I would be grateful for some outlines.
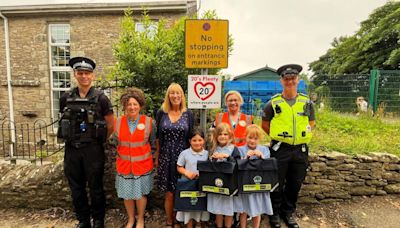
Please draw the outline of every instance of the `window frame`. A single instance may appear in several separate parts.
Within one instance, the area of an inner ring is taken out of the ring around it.
[[[70,24],[66,22],[59,22],[57,23],[49,23],[48,26],[48,48],[49,54],[50,88],[50,92],[51,114],[51,118],[54,122],[58,117],[59,110],[54,107],[55,100],[54,96],[54,92],[70,91],[73,82],[72,77],[73,79],[73,73],[72,69],[68,66],[53,66],[53,58],[52,47],[58,47],[62,46],[71,48],[71,34],[70,35],[71,28]],[[67,26],[69,31],[69,42],[67,43],[53,43],[52,38],[52,28],[57,26]],[[62,88],[54,87],[54,73],[56,72],[68,72],[70,75],[70,87],[68,88]],[[54,124],[52,128],[56,130],[58,127],[58,125]],[[69,61],[68,57],[66,60]],[[55,111],[58,110],[57,114]],[[69,48],[70,52],[71,54],[71,49],[70,50]]]
[[[151,24],[150,27],[150,31],[149,35],[153,38],[157,32],[159,25],[159,20],[155,20],[157,19],[151,21],[155,23],[153,24]],[[135,32],[143,33],[141,32],[143,32],[145,27],[145,23],[139,22],[141,21],[136,21],[135,24]]]

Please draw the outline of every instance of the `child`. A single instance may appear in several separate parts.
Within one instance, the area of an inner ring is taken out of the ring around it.
[[[254,193],[240,194],[235,201],[235,212],[240,212],[240,227],[242,228],[246,227],[247,214],[252,218],[253,226],[255,228],[260,228],[261,214],[273,215],[271,201],[269,193]],[[270,153],[268,148],[259,144],[260,139],[264,136],[262,131],[257,125],[253,124],[246,127],[246,145],[239,148],[240,154],[243,159],[264,159],[270,157]]]
[[[233,133],[229,124],[225,123],[218,124],[213,133],[212,153],[211,158],[216,160],[235,159],[240,159],[240,153],[237,148],[233,145],[234,137]],[[234,210],[233,197],[218,194],[210,193],[207,196],[207,210],[211,213],[216,214],[216,226],[220,228],[224,227],[225,222],[225,227],[230,228],[232,225]]]
[[[197,161],[206,161],[208,158],[208,151],[204,150],[203,146],[205,142],[204,138],[204,134],[199,128],[193,129],[189,138],[190,148],[185,150],[181,152],[178,158],[177,165],[177,171],[182,174],[182,178],[190,179],[190,180],[194,179],[198,177],[199,173],[197,169]],[[196,227],[201,227],[201,221],[209,221],[209,214],[207,211],[191,212],[184,212],[178,211],[176,217],[179,222],[184,222],[188,227],[193,228],[193,218],[196,222]]]

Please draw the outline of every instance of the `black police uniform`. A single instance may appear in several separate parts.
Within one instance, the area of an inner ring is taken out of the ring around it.
[[[72,195],[74,210],[81,227],[90,227],[90,217],[102,227],[104,223],[105,209],[105,196],[103,188],[103,180],[105,156],[103,145],[107,133],[107,129],[104,117],[105,116],[113,113],[110,100],[103,93],[91,86],[86,98],[80,98],[79,89],[75,88],[70,91],[65,93],[60,99],[60,112],[63,114],[60,122],[58,137],[63,138],[65,143],[64,171],[67,178]],[[73,58],[70,62],[71,66],[78,62],[73,69],[93,71],[95,64],[84,58],[78,59]],[[89,188],[91,205],[89,206],[86,189],[87,185]],[[79,61],[84,63],[80,66]]]
[[[304,144],[300,145],[292,145],[285,143],[272,140],[270,148],[271,157],[275,157],[278,161],[279,186],[278,191],[271,192],[271,198],[274,215],[277,216],[281,215],[287,224],[286,216],[290,216],[295,212],[298,195],[302,184],[306,176],[308,165],[308,151],[309,153],[308,145]],[[281,66],[277,71],[281,76],[282,74],[297,75],[302,69],[301,65],[292,64]],[[265,107],[262,119],[264,121],[271,121],[274,116],[274,111],[270,100]],[[309,121],[315,120],[315,113],[312,104],[310,103],[308,112],[309,114]],[[290,100],[286,100],[290,105],[294,105],[296,98]],[[277,223],[274,227],[280,227]],[[297,226],[288,226],[292,228]]]

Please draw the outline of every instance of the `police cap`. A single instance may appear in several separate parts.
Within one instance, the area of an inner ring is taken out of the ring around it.
[[[69,66],[76,70],[88,71],[93,72],[96,66],[96,63],[92,60],[88,58],[84,57],[74,57],[69,60]]]
[[[302,66],[301,66],[297,64],[286,64],[288,65],[284,65],[278,68],[277,73],[282,77],[284,77],[286,75],[298,75],[302,70]]]

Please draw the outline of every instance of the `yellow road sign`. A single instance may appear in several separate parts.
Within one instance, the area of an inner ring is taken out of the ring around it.
[[[187,19],[185,22],[185,66],[188,68],[228,68],[228,20],[201,20]]]

